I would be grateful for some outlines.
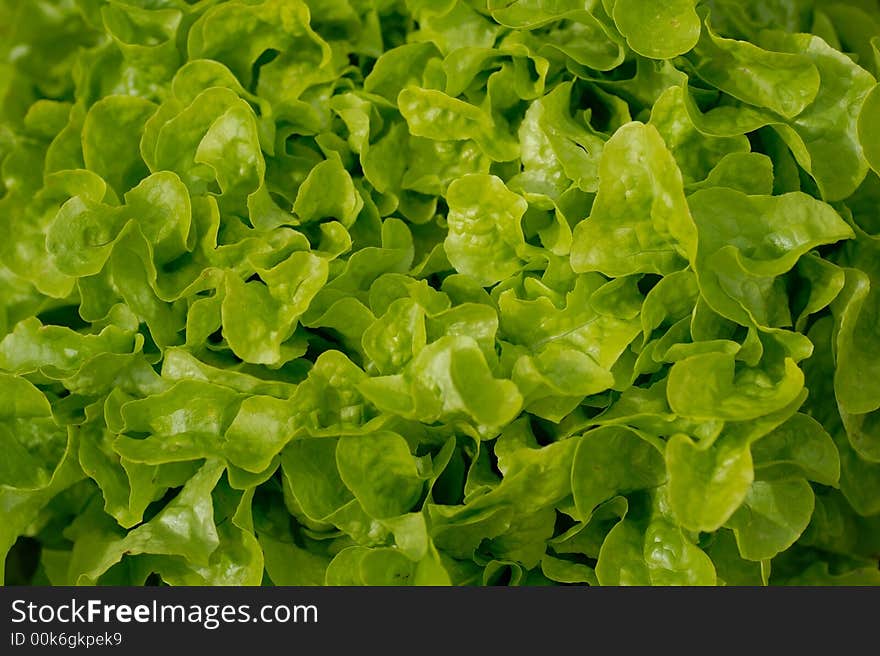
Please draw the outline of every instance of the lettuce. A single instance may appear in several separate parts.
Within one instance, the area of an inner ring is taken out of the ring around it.
[[[593,0],[37,0],[0,0],[0,448],[0,551],[5,583],[56,585],[549,585],[880,585],[880,6],[877,1]]]

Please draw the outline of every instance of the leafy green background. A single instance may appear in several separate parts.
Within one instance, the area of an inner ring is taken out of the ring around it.
[[[7,584],[229,585],[880,584],[880,27],[878,1],[771,0],[0,0],[0,545]]]

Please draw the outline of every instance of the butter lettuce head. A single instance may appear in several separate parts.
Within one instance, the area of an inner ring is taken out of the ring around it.
[[[639,0],[54,0],[0,0],[0,555],[4,583],[67,585],[782,585],[880,584],[880,8],[877,1]]]

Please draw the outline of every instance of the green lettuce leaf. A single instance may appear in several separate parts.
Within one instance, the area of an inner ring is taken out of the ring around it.
[[[880,548],[880,161],[880,11],[875,0],[588,0],[0,0],[0,442],[1,584],[64,585],[877,585]]]

